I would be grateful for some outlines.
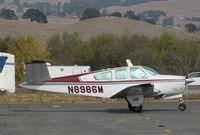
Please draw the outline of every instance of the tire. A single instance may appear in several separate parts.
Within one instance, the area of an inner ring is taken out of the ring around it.
[[[141,105],[139,106],[135,106],[134,108],[134,112],[141,113],[143,112],[143,106]]]
[[[128,102],[128,107],[130,111],[134,111],[134,107],[129,103]]]
[[[132,106],[129,102],[128,105],[129,110],[134,111],[132,112],[142,113],[143,111],[143,106],[142,105],[138,106]]]
[[[184,103],[180,103],[182,104],[179,104],[178,109],[181,111],[185,111],[187,107],[186,106]]]

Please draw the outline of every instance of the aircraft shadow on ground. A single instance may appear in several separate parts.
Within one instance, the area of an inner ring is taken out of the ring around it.
[[[60,109],[55,109],[49,110],[45,109],[45,110],[43,109],[39,110],[35,109],[31,109],[25,110],[26,109],[22,110],[24,109],[20,110],[12,110],[12,112],[19,112],[17,113],[23,112],[44,113],[42,112],[46,113],[44,112],[48,113],[57,112],[64,113],[62,112],[70,113],[74,112],[74,113],[78,112],[77,113],[81,112],[92,113],[92,112],[97,113],[95,112],[102,113],[117,113],[122,114],[133,113],[133,112],[127,109],[104,109],[100,110],[99,108],[99,110],[87,109],[74,109],[70,110]],[[144,113],[149,112],[176,112],[179,110],[175,109],[146,109],[142,112]]]

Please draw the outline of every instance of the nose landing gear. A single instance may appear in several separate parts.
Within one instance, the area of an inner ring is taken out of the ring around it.
[[[181,111],[186,111],[187,107],[183,102],[181,97],[180,99],[179,97],[179,102],[178,109]]]

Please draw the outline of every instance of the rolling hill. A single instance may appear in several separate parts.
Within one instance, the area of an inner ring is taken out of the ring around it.
[[[156,1],[140,4],[129,6],[114,6],[106,8],[106,11],[107,9],[108,13],[112,13],[116,11],[123,13],[124,13],[128,10],[132,10],[136,12],[137,13],[142,12],[146,10],[161,10],[167,13],[168,15],[178,17],[182,17],[186,16],[187,17],[191,17],[195,16],[196,17],[200,17],[200,0],[166,0],[164,1]]]
[[[101,33],[112,33],[118,35],[136,33],[134,34],[145,35],[151,37],[155,37],[159,36],[164,32],[168,32],[173,33],[179,37],[185,37],[192,34],[190,34],[179,28],[175,27],[172,28],[159,26],[158,25],[154,25],[144,22],[128,19],[123,18],[107,17],[101,17],[99,18],[95,18],[86,20],[71,24],[44,24],[34,23],[27,21],[12,21],[0,19],[0,35],[1,37],[8,36],[29,36],[27,35],[38,37],[42,39],[47,39],[55,33],[61,34],[64,32],[70,32],[68,33],[78,32],[83,40],[86,40],[91,37],[97,35]]]

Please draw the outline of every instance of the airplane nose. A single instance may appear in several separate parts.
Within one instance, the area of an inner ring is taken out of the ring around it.
[[[188,78],[187,79],[186,77],[185,82],[186,85],[191,83],[195,81],[195,80]]]

